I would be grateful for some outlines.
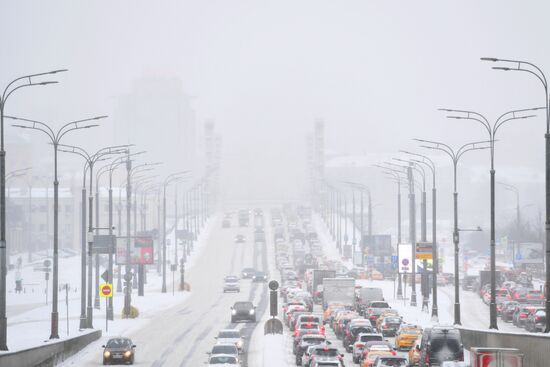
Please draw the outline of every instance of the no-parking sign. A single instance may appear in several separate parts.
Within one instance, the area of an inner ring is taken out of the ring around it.
[[[412,272],[412,245],[407,243],[405,244],[399,244],[398,247],[398,260],[399,272],[402,273]]]

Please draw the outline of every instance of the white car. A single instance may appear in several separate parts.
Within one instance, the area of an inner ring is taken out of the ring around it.
[[[223,291],[224,293],[229,292],[240,292],[239,278],[236,276],[226,276],[224,280],[224,284]]]
[[[234,356],[238,361],[239,355],[239,351],[237,347],[234,343],[219,343],[219,342],[213,346],[210,352],[206,353],[211,357],[219,355],[224,355]]]
[[[234,344],[237,348],[239,352],[243,352],[244,342],[244,337],[242,337],[238,329],[224,329],[219,331],[217,338],[218,343],[227,344]]]
[[[208,366],[218,367],[223,366],[233,366],[240,367],[241,365],[238,358],[232,355],[217,354],[219,355],[214,355],[210,357],[207,363]]]

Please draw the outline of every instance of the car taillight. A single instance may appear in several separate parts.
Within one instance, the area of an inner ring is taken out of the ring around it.
[[[425,358],[425,363],[429,365],[429,355],[428,351],[426,351]]]
[[[527,314],[525,313],[520,313],[519,317],[522,318],[526,318],[527,316]]]
[[[299,330],[295,330],[294,335],[296,337],[298,337],[300,333],[299,334]]]
[[[396,356],[398,354],[394,351],[391,352],[393,356]]]
[[[541,317],[540,316],[536,316],[535,318],[535,322],[540,322],[541,321]]]
[[[364,346],[364,344],[356,344],[356,347],[359,348],[363,348]]]

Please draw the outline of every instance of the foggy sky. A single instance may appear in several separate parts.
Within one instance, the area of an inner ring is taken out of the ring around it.
[[[326,145],[329,156],[362,155],[373,163],[383,157],[396,156],[399,149],[415,149],[414,137],[445,141],[454,145],[487,137],[475,122],[447,120],[438,107],[473,109],[492,119],[509,110],[544,105],[543,90],[535,79],[521,73],[499,73],[478,59],[483,56],[526,59],[536,63],[550,72],[550,54],[547,49],[547,17],[550,7],[546,1],[521,2],[511,1],[271,1],[97,1],[84,3],[71,1],[2,1],[0,16],[0,86],[22,74],[66,67],[71,71],[59,77],[61,84],[21,92],[11,98],[5,113],[41,120],[61,122],[103,114],[113,115],[117,98],[128,92],[134,80],[152,76],[180,78],[185,93],[193,96],[197,132],[206,119],[212,119],[223,138],[223,170],[230,198],[256,197],[296,198],[305,192],[305,135],[310,132],[317,117],[326,121]],[[520,186],[524,203],[535,203],[543,208],[544,120],[543,116],[509,124],[500,131],[496,157],[497,179]],[[473,153],[460,164],[466,168],[458,183],[464,196],[461,209],[471,225],[488,220],[488,153]],[[393,187],[371,168],[362,179],[376,191],[388,224],[392,218]],[[101,143],[119,143],[106,120],[90,139],[74,135],[69,142],[95,149]],[[450,161],[439,158],[443,211],[450,217]],[[515,204],[512,196],[504,192],[499,210],[506,216]],[[6,136],[21,133],[6,126]],[[46,143],[42,137],[33,136],[37,144]],[[67,158],[67,165],[77,161]]]

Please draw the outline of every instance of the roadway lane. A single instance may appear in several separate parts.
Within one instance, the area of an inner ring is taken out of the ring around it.
[[[249,280],[241,280],[241,293],[222,293],[223,279],[226,275],[235,274],[240,276],[241,269],[248,266],[267,268],[266,245],[254,245],[253,240],[253,228],[236,228],[236,217],[232,221],[233,228],[221,229],[221,217],[216,222],[212,223],[213,228],[206,243],[206,247],[195,265],[186,275],[186,280],[191,286],[191,296],[180,304],[164,311],[142,327],[127,334],[136,343],[136,366],[196,366],[203,365],[207,358],[206,354],[216,342],[214,338],[220,329],[231,327],[242,328],[245,336],[251,336],[257,324],[230,324],[230,308],[235,301],[250,300],[258,307],[258,321],[265,312],[267,304],[267,285],[263,283],[253,283]],[[91,366],[101,365],[101,345],[105,343],[105,337],[101,340],[92,344],[79,353],[78,357],[71,359],[72,363],[66,365]],[[245,234],[247,243],[241,244],[234,243],[235,234]],[[245,347],[254,341],[247,337]],[[247,355],[243,356],[246,367]]]

